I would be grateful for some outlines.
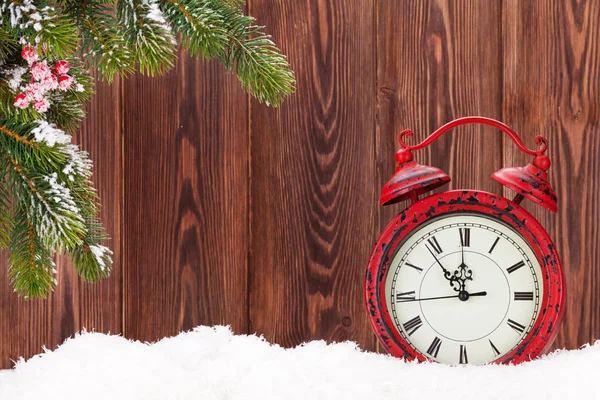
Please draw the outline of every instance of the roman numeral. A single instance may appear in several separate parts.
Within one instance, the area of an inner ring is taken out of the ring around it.
[[[490,255],[496,246],[500,238],[501,237],[497,237],[493,244],[488,252]]]
[[[403,324],[403,326],[409,337],[411,335],[420,328],[423,324],[421,320],[420,316],[416,316],[416,317],[410,320]]]
[[[415,269],[420,273],[424,270],[423,269],[407,261],[406,263],[405,261],[405,265],[407,266]]]
[[[523,262],[522,260],[517,263],[513,265],[507,269],[508,273],[512,273],[525,265],[524,260]]]
[[[414,301],[415,299],[415,291],[411,291],[409,292],[397,293],[396,296],[396,300],[397,302],[408,301]]]
[[[466,364],[468,363],[467,352],[466,346],[462,345],[460,345],[460,351],[459,364]]]
[[[500,354],[499,350],[496,347],[490,339],[489,342],[489,343],[492,348],[492,350],[494,354],[494,356],[499,356]]]
[[[525,328],[526,327],[510,319],[508,319],[507,324],[512,328],[518,333],[521,334],[524,332]]]
[[[427,240],[430,245],[437,254],[441,254],[442,253],[442,249],[434,235]]]
[[[437,337],[435,337],[428,350],[427,349],[427,354],[432,355],[430,356],[436,357],[438,356],[439,350],[441,346],[442,341]]]
[[[514,292],[514,300],[517,301],[532,301],[533,299],[533,292]]]
[[[470,228],[459,228],[460,238],[460,242],[462,247],[470,247]]]

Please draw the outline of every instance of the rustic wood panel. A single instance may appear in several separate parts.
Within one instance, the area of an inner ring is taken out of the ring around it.
[[[600,217],[600,80],[600,4],[596,1],[565,2],[561,1],[522,2],[514,0],[505,0],[504,5],[503,25],[504,41],[504,89],[503,120],[520,133],[529,147],[534,147],[534,136],[541,134],[549,139],[549,155],[553,163],[548,175],[559,199],[559,211],[556,215],[524,200],[525,205],[548,229],[556,244],[563,260],[567,281],[567,301],[566,318],[554,347],[576,348],[600,337],[600,251],[598,247],[600,235],[597,227]],[[506,165],[524,165],[532,159],[520,153],[510,141],[504,141],[504,157]]]
[[[125,223],[123,228],[125,273],[124,278],[124,331],[127,337],[143,340],[155,340],[200,325],[228,324],[237,333],[247,332],[248,174],[248,99],[234,76],[225,73],[217,62],[202,63],[181,52],[176,68],[165,76],[157,78],[135,76],[124,83],[124,183],[125,189],[123,215]]]
[[[374,0],[336,1],[314,0],[302,2],[254,0],[250,2],[250,13],[266,26],[287,54],[297,77],[299,91],[277,110],[256,103],[252,104],[251,147],[252,171],[251,195],[252,223],[250,270],[250,330],[264,335],[266,339],[288,347],[313,339],[332,341],[354,340],[365,349],[375,349],[375,341],[364,310],[363,291],[365,266],[376,237],[374,227],[376,214],[374,170],[375,64]]]
[[[58,287],[47,300],[24,300],[13,293],[7,274],[7,253],[3,251],[0,255],[0,346],[0,368],[10,368],[13,360],[23,357],[27,358],[42,351],[43,346],[53,349],[65,339],[84,328],[102,332],[121,333],[121,295],[120,288],[121,266],[120,230],[121,222],[120,206],[121,190],[120,97],[120,85],[117,81],[110,86],[104,83],[96,84],[96,94],[87,108],[88,116],[83,122],[79,133],[74,140],[85,150],[89,152],[96,165],[93,179],[102,201],[101,219],[112,239],[108,244],[113,251],[115,264],[111,277],[95,284],[90,284],[80,280],[67,257],[57,257]]]

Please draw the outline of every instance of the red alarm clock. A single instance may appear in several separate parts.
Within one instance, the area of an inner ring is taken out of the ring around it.
[[[538,221],[519,204],[525,197],[552,211],[557,212],[556,194],[546,179],[551,160],[545,155],[547,140],[540,136],[535,138],[540,150],[531,150],[525,147],[515,132],[499,121],[481,117],[465,117],[453,121],[441,127],[418,145],[408,146],[403,139],[413,135],[409,129],[399,134],[399,141],[402,147],[396,154],[396,172],[383,188],[379,203],[386,205],[408,200],[410,204],[389,223],[378,239],[367,267],[365,291],[368,316],[380,343],[391,355],[411,360],[429,360],[447,364],[519,363],[536,357],[549,349],[561,324],[565,303],[565,290],[563,268],[555,247],[549,235]],[[493,126],[507,134],[521,150],[535,158],[524,168],[504,168],[494,173],[491,178],[518,193],[512,201],[499,195],[475,190],[456,190],[443,192],[420,198],[423,194],[450,182],[450,177],[438,168],[420,165],[413,158],[412,151],[419,150],[431,144],[441,135],[454,127],[470,123],[479,123]]]

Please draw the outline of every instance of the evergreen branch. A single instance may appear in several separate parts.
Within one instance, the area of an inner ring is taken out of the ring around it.
[[[39,240],[46,248],[61,251],[65,248],[74,248],[82,244],[81,237],[86,235],[84,220],[69,190],[64,183],[60,182],[56,172],[49,175],[41,174],[25,168],[14,155],[5,150],[5,155],[10,164],[9,173],[15,171],[17,178],[13,177],[13,183],[20,179],[22,184],[13,184],[13,188],[20,188],[17,195],[21,200],[27,199],[28,206],[27,211],[28,217],[35,225],[39,233]],[[26,154],[28,149],[21,149],[21,154]],[[31,162],[27,156],[25,162]]]
[[[48,97],[51,101],[51,105],[45,117],[52,121],[65,130],[72,131],[78,127],[79,123],[85,116],[85,112],[80,101],[72,96],[57,94]]]
[[[5,248],[9,245],[11,237],[10,235],[13,229],[12,212],[12,199],[7,186],[6,177],[7,166],[6,162],[1,162],[4,160],[0,160],[0,169],[3,173],[0,179],[0,247]]]
[[[15,160],[20,160],[24,168],[37,170],[45,174],[50,174],[61,170],[69,157],[57,149],[53,149],[44,143],[37,142],[33,133],[39,125],[39,122],[22,124],[23,123],[11,123],[11,120],[0,121],[0,132],[4,134],[0,138],[0,147],[7,150],[18,166],[17,170],[23,167]],[[14,163],[9,163],[14,166]]]
[[[53,8],[48,5],[48,1],[19,0],[0,0],[0,11],[3,16],[2,21],[5,28],[9,28],[15,33],[17,37],[24,38],[26,42],[39,44],[43,47],[57,56],[64,56],[72,54],[77,43],[77,35],[74,25],[63,15],[57,14]]]
[[[15,132],[9,129],[4,125],[0,126],[0,132],[1,132],[10,138],[27,145],[34,145],[33,140],[22,136]]]
[[[112,267],[112,251],[106,247],[96,244],[100,241],[108,239],[104,233],[102,225],[96,218],[86,221],[88,235],[83,238],[83,244],[70,251],[71,256],[78,274],[85,280],[94,282],[106,277],[110,274]]]
[[[246,90],[260,101],[277,106],[284,97],[294,92],[295,88],[295,78],[284,56],[280,54],[279,50],[267,35],[262,32],[262,27],[249,25],[242,30],[235,31],[231,38],[232,43],[228,48],[226,54],[220,58],[227,69],[234,69],[237,76]],[[254,20],[250,17],[245,17],[249,23]]]
[[[227,70],[233,70],[245,89],[260,101],[272,105],[279,105],[283,98],[295,91],[295,78],[286,60],[269,36],[262,31],[263,27],[253,25],[254,18],[244,15],[236,1],[208,0],[161,0],[161,7],[175,31],[181,34],[183,43],[193,56],[202,53],[204,57],[217,57]]]
[[[93,1],[63,0],[58,2],[74,21],[78,27],[82,42],[81,50],[83,58],[96,66],[110,83],[116,74],[126,75],[134,71],[133,65],[134,59],[121,32],[117,29],[119,25],[112,15],[112,7],[101,2]]]
[[[36,230],[34,223],[28,218],[27,207],[23,201],[19,206],[14,219],[15,223],[11,236],[9,265],[9,277],[16,292],[27,297],[40,297],[45,298],[54,288],[57,282],[54,276],[56,272],[55,265],[52,259],[52,252],[45,247],[41,242]]]
[[[98,243],[107,238],[98,219],[99,200],[91,179],[91,163],[87,154],[71,143],[71,137],[63,130],[74,130],[84,114],[84,105],[92,91],[92,82],[85,68],[95,66],[110,82],[116,73],[124,75],[134,71],[137,64],[142,73],[153,75],[172,68],[176,58],[176,36],[180,37],[183,45],[193,56],[218,59],[226,69],[234,72],[246,90],[260,101],[275,105],[294,90],[295,79],[284,56],[253,19],[242,12],[243,0],[0,0],[0,181],[0,246],[8,246],[11,252],[9,275],[16,291],[27,296],[46,296],[55,286],[53,254],[65,250],[72,256],[78,274],[84,279],[94,281],[109,275],[112,266],[111,251]],[[73,56],[78,42],[85,64],[78,63]]]
[[[119,19],[124,28],[125,39],[132,45],[136,60],[142,73],[147,73],[152,76],[158,73],[162,73],[171,68],[174,64],[176,49],[176,41],[171,30],[157,4],[156,0],[118,0]]]
[[[11,33],[4,26],[0,26],[0,63],[6,63],[7,59],[19,49],[20,47],[17,41]]]
[[[201,54],[206,58],[216,57],[222,54],[228,42],[227,33],[221,17],[218,11],[208,6],[207,1],[203,0],[160,0],[160,7],[175,32],[180,33],[182,42],[185,48],[194,56]]]

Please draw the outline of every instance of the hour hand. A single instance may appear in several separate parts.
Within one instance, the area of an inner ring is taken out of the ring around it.
[[[451,282],[454,280],[451,273],[446,269],[444,267],[439,260],[435,254],[435,253],[426,243],[425,246],[430,253],[434,258],[437,263],[442,269],[444,273],[444,277]]]

